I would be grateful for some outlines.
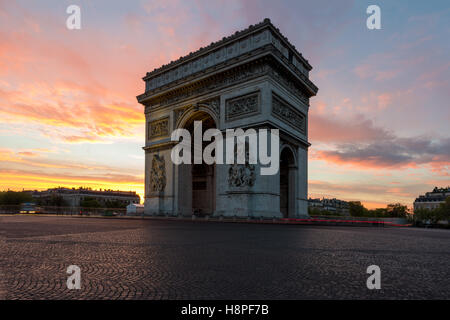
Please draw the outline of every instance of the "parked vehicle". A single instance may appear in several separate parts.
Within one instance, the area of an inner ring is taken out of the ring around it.
[[[19,213],[30,214],[40,213],[41,211],[40,207],[39,207],[34,203],[22,203],[20,209]]]

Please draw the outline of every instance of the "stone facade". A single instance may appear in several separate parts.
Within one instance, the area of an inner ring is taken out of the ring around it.
[[[223,216],[258,217],[298,217],[307,215],[307,151],[309,146],[307,134],[309,98],[317,93],[317,88],[308,78],[311,65],[267,19],[262,22],[221,40],[147,74],[143,79],[146,83],[145,92],[136,98],[144,105],[146,118],[145,169],[145,213],[155,215],[189,216],[193,214]],[[275,128],[280,130],[280,169],[277,175],[260,176],[260,164],[254,164],[176,165],[171,162],[171,149],[177,143],[170,140],[170,133],[177,128],[191,129],[193,120],[203,120],[209,127],[221,130],[236,128]]]
[[[324,211],[328,213],[335,213],[339,215],[344,215],[348,216],[349,214],[349,204],[347,201],[341,200],[335,198],[329,199],[325,198],[319,199],[321,198],[314,198],[316,199],[309,198],[308,203],[309,208],[313,209],[317,209],[320,211]]]
[[[428,192],[424,195],[420,195],[419,197],[415,199],[413,206],[414,206],[414,210],[423,209],[433,210],[434,209],[439,208],[442,203],[444,203],[447,197],[450,197],[450,187],[444,188],[439,188],[435,187],[432,192]]]

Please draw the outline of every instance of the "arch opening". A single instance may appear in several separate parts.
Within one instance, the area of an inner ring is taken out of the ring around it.
[[[181,164],[179,167],[179,195],[179,206],[183,215],[189,215],[194,214],[198,216],[212,215],[215,211],[216,199],[216,171],[215,164],[209,165],[202,160],[202,164],[194,164],[194,121],[202,121],[202,136],[206,130],[217,127],[214,119],[206,111],[199,111],[193,113],[184,123],[183,128],[188,130],[191,135],[191,164]],[[203,141],[201,152],[211,142]]]
[[[296,207],[295,203],[296,193],[296,185],[295,185],[297,170],[294,153],[289,147],[284,147],[280,155],[280,211],[282,214],[283,218],[290,218],[295,217],[295,213]]]

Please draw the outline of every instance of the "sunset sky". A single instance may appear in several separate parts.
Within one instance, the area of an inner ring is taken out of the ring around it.
[[[55,186],[105,188],[137,191],[142,197],[144,189],[144,108],[136,102],[136,95],[144,92],[143,77],[145,73],[268,17],[310,62],[313,67],[311,78],[319,88],[318,95],[311,99],[309,123],[309,197],[335,197],[345,200],[360,200],[369,208],[380,207],[392,202],[400,202],[411,206],[415,197],[437,186],[450,186],[450,3],[446,1],[281,1],[225,0],[104,1],[96,0],[12,1],[0,0],[0,190],[44,189]],[[71,3],[81,6],[81,30],[68,30],[66,9]],[[368,30],[366,9],[372,3],[381,7],[381,30]]]

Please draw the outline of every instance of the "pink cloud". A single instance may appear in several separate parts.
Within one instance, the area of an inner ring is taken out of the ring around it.
[[[316,150],[311,153],[312,159],[317,160],[322,160],[336,165],[357,168],[367,170],[400,170],[408,168],[416,168],[425,167],[440,175],[448,176],[450,165],[450,139],[431,140],[423,137],[403,138],[392,137],[388,139],[381,139],[370,142],[362,143],[354,143],[338,144],[335,150]]]
[[[311,111],[309,118],[309,137],[312,142],[338,143],[339,142],[352,142],[371,141],[377,139],[389,138],[393,135],[385,129],[374,125],[373,121],[367,119],[361,114],[353,116],[347,120],[341,120],[329,113],[319,114]]]

